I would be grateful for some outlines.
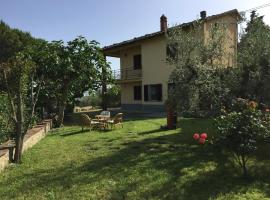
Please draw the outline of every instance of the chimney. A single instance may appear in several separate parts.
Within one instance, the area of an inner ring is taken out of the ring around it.
[[[163,31],[161,32],[167,31],[167,17],[163,14],[160,18],[160,31]]]
[[[207,15],[206,11],[201,11],[200,14],[201,19],[205,19]]]

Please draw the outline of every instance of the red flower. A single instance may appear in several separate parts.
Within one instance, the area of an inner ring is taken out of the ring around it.
[[[202,133],[200,136],[200,138],[205,139],[207,138],[207,134],[206,133]]]
[[[270,109],[268,108],[264,111],[269,112],[270,112]]]
[[[195,133],[193,136],[194,139],[197,140],[201,137],[200,136],[198,133]]]
[[[201,138],[199,140],[199,144],[204,144],[206,140],[207,139]]]

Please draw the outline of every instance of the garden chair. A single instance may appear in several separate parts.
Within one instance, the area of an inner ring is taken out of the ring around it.
[[[111,119],[107,121],[107,124],[111,126],[111,129],[117,125],[121,125],[122,129],[123,127],[123,113],[119,113],[117,114]]]
[[[99,123],[98,121],[95,121],[91,119],[88,115],[84,114],[82,114],[81,117],[81,121],[82,131],[84,131],[84,127],[89,127],[91,132],[92,128],[98,127]]]

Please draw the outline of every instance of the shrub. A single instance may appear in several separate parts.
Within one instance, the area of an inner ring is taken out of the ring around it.
[[[90,106],[97,107],[101,106],[101,102],[102,102],[101,96],[97,93],[93,94],[89,95],[91,96],[85,96],[80,99],[79,106],[82,107]]]
[[[230,112],[224,111],[223,115],[216,119],[216,124],[218,131],[218,135],[215,139],[216,144],[223,149],[226,149],[233,154],[236,161],[242,169],[243,175],[246,178],[248,174],[247,167],[247,163],[250,157],[254,152],[257,148],[259,141],[265,141],[269,139],[270,133],[270,117],[269,112],[266,112],[267,110],[258,109],[258,106],[256,102],[242,99],[238,99],[233,102]]]
[[[10,119],[10,114],[9,116],[10,111],[9,110],[7,96],[5,94],[1,94],[0,92],[0,143],[2,143],[8,140],[11,135],[13,129],[12,126],[13,125]]]

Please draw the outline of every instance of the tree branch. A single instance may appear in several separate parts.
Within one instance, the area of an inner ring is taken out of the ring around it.
[[[36,104],[38,100],[39,92],[40,94],[41,86],[43,81],[43,77],[42,77],[38,84],[37,88],[37,92],[35,96],[34,97],[33,88],[33,77],[31,80],[31,110],[30,114],[29,119],[26,126],[27,127],[26,131],[30,128],[31,122],[34,116]]]
[[[3,69],[2,73],[3,71],[4,80],[7,91],[8,97],[11,107],[11,109],[12,117],[11,117],[14,122],[17,123],[17,119],[16,112],[13,99],[12,98],[11,92],[8,82],[7,75],[5,69]]]

